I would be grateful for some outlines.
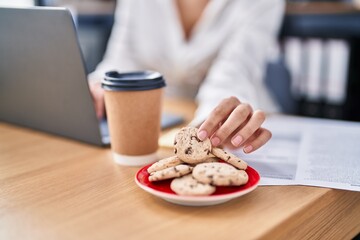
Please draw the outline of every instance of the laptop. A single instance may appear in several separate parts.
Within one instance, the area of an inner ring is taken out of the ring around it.
[[[87,76],[84,62],[78,40],[74,23],[70,12],[64,8],[38,7],[30,8],[0,8],[0,121],[6,122],[46,132],[92,144],[102,146],[108,145],[111,141],[108,132],[106,120],[99,121],[96,116],[87,81]],[[169,114],[164,114],[162,118],[162,129],[181,123],[183,120],[181,116]]]

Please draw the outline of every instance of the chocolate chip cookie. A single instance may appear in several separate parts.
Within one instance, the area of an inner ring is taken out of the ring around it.
[[[206,184],[210,184],[216,186],[239,186],[248,183],[248,177],[247,173],[243,170],[239,170],[232,166],[226,163],[214,163],[202,163],[195,166],[192,172],[193,177],[200,182]]]
[[[183,163],[185,163],[176,156],[172,156],[167,158],[166,158],[158,161],[153,164],[147,169],[148,173],[150,173],[161,170],[171,167],[179,165]]]
[[[215,192],[216,188],[216,187],[209,184],[204,184],[199,182],[194,178],[193,178],[192,174],[188,174],[188,175],[182,177],[173,179],[170,186],[171,188],[176,194],[186,196],[205,196],[210,195]]]
[[[164,169],[150,173],[150,176],[148,177],[149,181],[159,181],[163,180],[168,179],[179,177],[186,175],[192,172],[193,167],[188,165],[182,164],[175,166]]]
[[[212,151],[213,154],[217,157],[223,160],[237,168],[242,170],[246,170],[247,167],[247,163],[246,162],[235,155],[231,153],[227,152],[220,148],[213,148]]]
[[[210,139],[206,139],[202,141],[197,137],[197,133],[198,129],[193,127],[185,127],[180,130],[175,136],[174,145],[175,149],[174,150],[175,154],[183,161],[190,164],[194,164],[199,163],[213,156],[211,152],[211,144]]]

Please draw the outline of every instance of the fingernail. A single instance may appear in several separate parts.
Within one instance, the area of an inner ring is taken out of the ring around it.
[[[241,143],[243,139],[242,138],[240,135],[237,135],[236,137],[232,139],[232,144],[235,146],[239,146]]]
[[[202,141],[206,139],[207,137],[207,132],[205,130],[201,130],[198,134],[198,138]]]
[[[212,145],[215,146],[219,145],[220,143],[220,139],[217,137],[213,137],[211,140]]]
[[[251,145],[249,145],[247,146],[242,150],[246,153],[248,153],[252,151],[253,147]]]

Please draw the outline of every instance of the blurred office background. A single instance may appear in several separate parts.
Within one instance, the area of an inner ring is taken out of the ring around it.
[[[287,0],[286,12],[279,36],[279,48],[275,57],[268,65],[267,69],[266,82],[276,98],[280,103],[284,112],[299,115],[356,121],[360,121],[360,0],[329,0],[323,1]],[[117,0],[21,0],[12,1],[0,0],[0,5],[8,5],[27,6],[31,5],[48,6],[59,6],[69,8],[73,14],[78,32],[79,40],[84,57],[86,66],[88,72],[93,71],[103,55],[114,19],[113,14]]]

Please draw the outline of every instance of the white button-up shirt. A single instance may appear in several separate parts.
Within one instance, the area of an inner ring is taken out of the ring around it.
[[[165,90],[166,95],[196,99],[198,103],[195,122],[199,122],[205,119],[214,107],[225,97],[234,96],[238,97],[241,101],[250,103],[254,109],[259,108],[266,111],[276,111],[277,108],[264,85],[264,73],[269,54],[275,45],[284,10],[285,3],[281,0],[210,0],[199,20],[194,27],[188,40],[185,37],[177,9],[175,0],[123,0],[118,2],[117,6],[114,26],[103,61],[98,65],[94,73],[89,75],[90,80],[95,79],[100,80],[105,72],[111,70],[125,71],[140,70],[154,70],[163,74],[167,83]]]

